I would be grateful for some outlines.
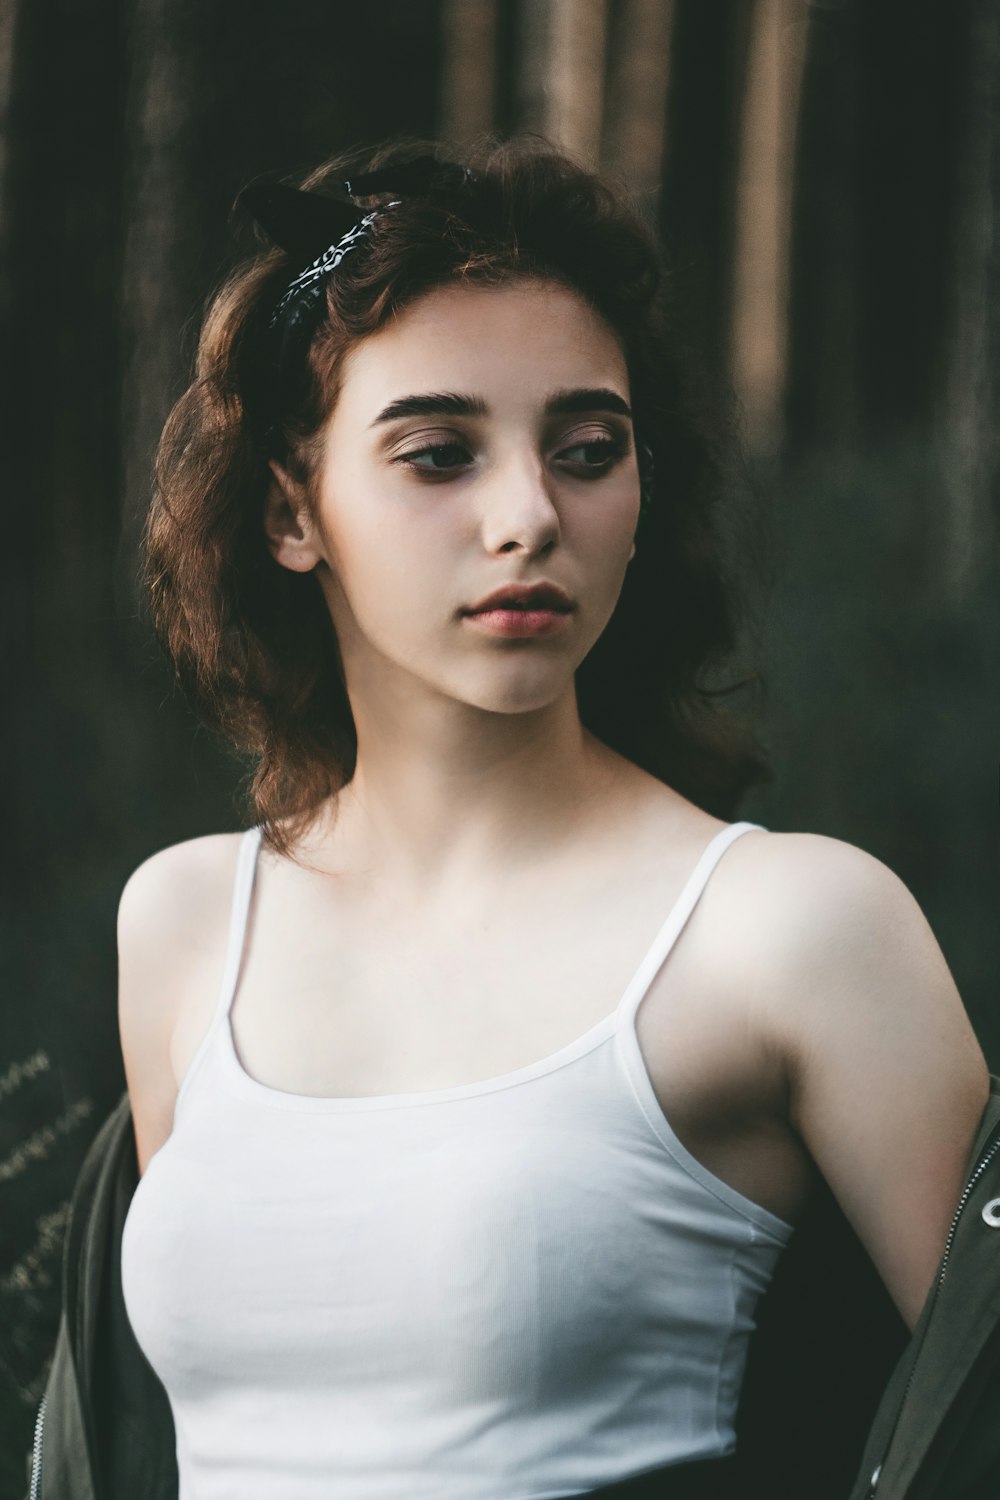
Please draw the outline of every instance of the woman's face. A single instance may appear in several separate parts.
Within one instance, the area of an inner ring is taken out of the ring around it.
[[[299,571],[316,568],[337,634],[349,694],[430,692],[505,714],[544,707],[569,689],[576,669],[600,636],[614,610],[631,556],[639,506],[639,483],[629,410],[626,361],[615,333],[577,294],[555,283],[517,282],[500,287],[448,286],[428,292],[349,353],[342,368],[340,393],[324,433],[311,516],[303,510],[286,475],[276,467],[266,522],[276,560]],[[511,634],[518,622],[477,618],[467,611],[499,587],[551,583],[566,593],[573,607],[531,633]]]

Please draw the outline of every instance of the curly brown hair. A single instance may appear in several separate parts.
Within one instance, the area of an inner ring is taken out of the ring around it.
[[[274,456],[310,491],[321,432],[337,400],[339,369],[347,351],[420,294],[446,283],[500,284],[515,278],[552,279],[578,292],[605,318],[620,339],[629,371],[636,437],[652,455],[639,538],[614,615],[575,676],[583,725],[613,749],[718,816],[728,817],[747,788],[772,774],[751,726],[717,701],[759,675],[713,691],[703,678],[731,658],[751,613],[737,571],[730,565],[717,522],[720,500],[735,498],[739,447],[727,406],[712,396],[681,330],[676,286],[663,265],[656,239],[626,197],[543,141],[487,142],[464,158],[475,174],[454,192],[404,196],[325,282],[325,305],[296,370],[276,381],[267,321],[299,265],[283,249],[261,249],[235,268],[210,300],[199,339],[194,379],[168,416],[157,453],[154,492],[144,537],[144,569],[155,630],[203,718],[251,762],[249,808],[272,847],[287,853],[315,811],[353,776],[357,741],[333,627],[316,578],[280,567],[267,548],[262,519]],[[435,151],[432,145],[407,141],[328,160],[294,185],[320,192],[346,178]]]

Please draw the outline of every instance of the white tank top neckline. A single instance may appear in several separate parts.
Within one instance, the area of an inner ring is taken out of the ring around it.
[[[614,1010],[566,1046],[519,1069],[452,1088],[377,1096],[321,1097],[284,1092],[253,1079],[238,1058],[230,1018],[243,961],[261,831],[248,830],[239,849],[224,970],[211,1023],[180,1084],[171,1135],[148,1163],[128,1211],[122,1239],[122,1288],[135,1336],[165,1386],[175,1418],[181,1500],[271,1500],[276,1492],[311,1500],[538,1500],[575,1495],[666,1465],[728,1455],[735,1447],[734,1420],[755,1309],[793,1227],[701,1166],[675,1135],[652,1087],[633,1022],[639,1004],[665,961],[726,847],[761,824],[740,821],[721,828],[705,847]]]
[[[637,1044],[633,1022],[638,1007],[677,940],[723,853],[736,838],[749,831],[766,831],[762,825],[743,820],[726,825],[710,839],[686,879],[679,894],[613,1010],[580,1035],[548,1055],[500,1075],[440,1089],[363,1096],[317,1096],[284,1091],[256,1080],[243,1066],[235,1044],[231,1015],[243,962],[262,830],[256,826],[243,833],[238,855],[224,968],[212,1021],[187,1070],[178,1093],[178,1102],[187,1089],[217,1029],[222,1032],[222,1051],[233,1085],[262,1104],[307,1112],[332,1113],[418,1107],[468,1098],[518,1085],[570,1063],[617,1032],[624,1045]]]

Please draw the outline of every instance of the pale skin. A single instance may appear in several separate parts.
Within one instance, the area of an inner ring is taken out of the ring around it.
[[[275,463],[264,526],[276,565],[316,575],[335,626],[358,736],[358,767],[335,812],[324,808],[301,846],[302,864],[262,852],[251,930],[231,1023],[241,1063],[260,1083],[295,1093],[352,1096],[449,1088],[512,1071],[558,1050],[612,1011],[698,856],[721,823],[599,742],[580,725],[573,674],[610,619],[632,557],[640,494],[629,416],[629,381],[616,334],[569,289],[521,281],[497,288],[437,288],[349,353],[310,497]],[[915,1325],[943,1248],[988,1090],[988,1072],[944,957],[914,897],[887,866],[849,843],[815,834],[748,832],[728,848],[637,1014],[637,1034],[659,1103],[680,1139],[714,1174],[792,1224],[821,1172],[862,1240],[908,1327]],[[210,1021],[221,973],[238,836],[216,835],[173,846],[150,858],[128,881],[119,911],[120,1029],[141,1172],[170,1136],[176,1091]],[[458,612],[503,583],[555,581],[577,605],[559,634],[511,641],[479,633]],[[386,409],[406,398],[447,395],[451,410]]]

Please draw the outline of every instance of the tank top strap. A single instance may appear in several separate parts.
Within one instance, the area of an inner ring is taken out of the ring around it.
[[[739,837],[752,830],[767,831],[763,825],[743,820],[728,824],[716,833],[703,850],[686,880],[681,891],[633,978],[621,1002],[621,1010],[626,1021],[634,1015],[649,986],[668,956],[707,884],[712,873],[727,848]]]
[[[224,1026],[234,998],[242,962],[257,865],[257,858],[262,838],[262,828],[257,825],[242,834],[237,856],[223,969],[213,1016],[180,1084],[175,1105],[175,1120],[186,1105],[186,1099],[217,1037]]]
[[[230,912],[226,952],[213,1025],[229,1012],[235,995],[246,942],[246,934],[254,887],[258,856],[262,838],[262,828],[256,825],[242,834],[237,859]]]

